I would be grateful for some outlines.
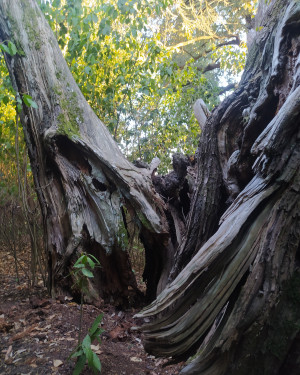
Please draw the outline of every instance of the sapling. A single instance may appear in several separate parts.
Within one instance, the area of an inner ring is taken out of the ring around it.
[[[69,358],[77,358],[77,362],[73,371],[73,375],[79,375],[87,362],[90,369],[95,373],[101,372],[101,363],[98,357],[91,347],[92,341],[97,340],[100,344],[101,342],[100,336],[103,331],[99,326],[103,317],[102,313],[97,316],[87,334],[81,342],[83,311],[83,297],[89,293],[88,290],[89,279],[94,277],[93,272],[96,267],[100,267],[100,263],[93,255],[83,253],[78,259],[74,265],[71,274],[75,279],[73,287],[77,286],[80,291],[80,314],[78,338],[78,342],[77,346],[70,356]]]

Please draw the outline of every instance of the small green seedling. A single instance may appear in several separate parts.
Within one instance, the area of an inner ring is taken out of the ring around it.
[[[90,369],[95,373],[101,372],[101,363],[98,357],[91,347],[92,341],[97,340],[101,345],[100,335],[105,331],[98,326],[101,322],[104,314],[99,314],[96,318],[84,339],[78,345],[74,351],[70,356],[70,358],[76,358],[77,356],[77,361],[74,369],[72,375],[79,375],[83,369],[86,363],[87,362]]]
[[[100,267],[100,263],[93,255],[84,253],[79,258],[74,265],[71,274],[76,280],[73,286],[78,286],[81,293],[80,316],[78,339],[78,345],[68,359],[77,358],[77,362],[73,371],[73,375],[79,375],[87,362],[90,369],[95,373],[101,372],[101,363],[97,355],[92,351],[91,345],[95,339],[101,344],[100,334],[104,332],[99,326],[103,317],[103,313],[97,316],[87,334],[81,342],[82,323],[83,313],[83,295],[88,293],[88,289],[89,279],[94,277],[93,272],[96,267]]]

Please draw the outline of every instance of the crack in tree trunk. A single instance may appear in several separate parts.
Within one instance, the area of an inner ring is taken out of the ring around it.
[[[174,157],[174,171],[167,176],[157,176],[154,169],[137,168],[125,159],[105,127],[95,115],[83,97],[69,71],[51,31],[34,0],[3,0],[0,4],[0,41],[14,41],[20,52],[15,56],[4,55],[14,87],[21,94],[30,94],[38,106],[37,110],[24,106],[21,116],[36,187],[42,210],[48,250],[52,290],[69,290],[71,281],[65,278],[77,252],[89,251],[101,261],[102,268],[91,288],[96,298],[99,294],[118,303],[128,299],[130,288],[138,292],[126,249],[128,237],[126,216],[136,223],[146,250],[145,278],[148,298],[153,299],[159,290],[158,298],[137,316],[151,318],[144,328],[146,349],[154,355],[180,358],[195,354],[195,358],[182,370],[182,374],[253,375],[262,369],[266,375],[278,374],[289,366],[286,356],[299,334],[300,320],[299,314],[300,182],[300,56],[300,5],[298,1],[261,0],[255,22],[255,40],[251,45],[244,74],[237,90],[212,112],[203,127],[195,164],[180,156]],[[196,168],[196,181],[192,180]]]
[[[196,352],[193,361],[182,370],[182,374],[201,374],[228,375],[255,374],[263,369],[265,374],[282,374],[281,368],[299,329],[300,316],[299,293],[300,201],[300,146],[299,142],[300,102],[300,66],[299,62],[300,42],[300,2],[290,1],[286,3],[273,0],[267,4],[261,1],[256,21],[257,35],[256,42],[252,44],[244,74],[238,89],[213,112],[203,128],[198,151],[198,174],[184,241],[178,248],[173,269],[173,280],[154,302],[136,316],[151,319],[143,328],[145,335],[145,348],[151,353],[160,356],[186,357]],[[291,291],[291,285],[297,285],[297,290]],[[287,321],[281,322],[280,316]]]

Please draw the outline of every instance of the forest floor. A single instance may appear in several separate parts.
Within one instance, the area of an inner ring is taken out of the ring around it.
[[[40,286],[29,288],[25,277],[21,277],[18,284],[14,274],[13,263],[9,255],[0,250],[0,374],[22,375],[37,374],[63,375],[71,374],[75,364],[74,360],[68,360],[68,357],[77,344],[80,306],[71,299],[62,296],[52,300],[48,295],[44,287]],[[155,358],[144,351],[142,343],[143,337],[137,326],[143,322],[132,317],[139,309],[117,310],[114,306],[108,305],[95,306],[84,304],[83,309],[83,337],[97,315],[103,311],[102,327],[105,331],[101,336],[102,344],[94,345],[93,349],[99,356],[102,366],[102,375],[175,375],[179,373],[183,364],[170,364],[170,360]],[[87,375],[93,372],[87,368],[81,373]]]

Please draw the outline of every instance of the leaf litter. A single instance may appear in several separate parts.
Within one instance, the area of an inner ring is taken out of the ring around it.
[[[44,374],[59,375],[68,375],[72,373],[74,362],[66,360],[76,346],[78,333],[79,313],[78,304],[73,301],[71,297],[60,296],[56,299],[49,298],[45,289],[41,286],[29,289],[26,280],[21,278],[18,286],[14,276],[5,273],[5,268],[2,268],[0,277],[0,374],[11,375],[21,374],[26,375]],[[132,308],[125,311],[116,310],[114,306],[101,304],[103,306],[84,305],[83,334],[85,334],[95,318],[100,312],[104,313],[102,328],[106,331],[101,335],[102,345],[96,344],[91,346],[99,358],[102,365],[102,375],[178,375],[183,364],[170,364],[169,359],[159,359],[147,354],[143,349],[142,340],[142,335],[138,328],[140,321],[135,320],[133,316],[138,310]],[[87,367],[82,374],[89,375],[90,371]],[[0,264],[2,259],[0,251]]]

